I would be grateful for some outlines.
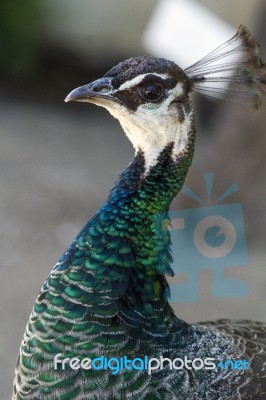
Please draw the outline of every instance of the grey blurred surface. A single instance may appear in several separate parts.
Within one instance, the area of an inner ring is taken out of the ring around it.
[[[56,104],[50,105],[39,103],[8,101],[2,98],[0,102],[1,115],[0,124],[0,219],[1,223],[0,258],[1,277],[0,284],[1,323],[0,328],[0,399],[9,400],[17,353],[27,320],[33,304],[43,282],[60,255],[85,223],[94,213],[104,201],[118,174],[128,163],[132,157],[133,151],[118,123],[104,110],[91,105],[79,104]],[[242,280],[247,283],[249,293],[247,297],[242,299],[219,299],[212,296],[212,276],[208,270],[200,275],[200,300],[196,303],[179,303],[174,305],[178,316],[188,321],[195,321],[219,318],[246,318],[266,320],[266,312],[265,308],[266,296],[265,251],[261,245],[263,232],[257,230],[255,237],[248,237],[250,262],[248,266],[225,270],[225,276]],[[217,195],[233,181],[239,183],[241,192],[232,196],[229,201],[240,201],[245,209],[251,196],[247,187],[241,187],[241,181],[246,181],[240,169],[228,170],[231,163],[228,158],[226,173],[221,166],[225,159],[223,152],[227,153],[235,139],[230,130],[223,132],[224,146],[217,136],[204,136],[199,125],[195,158],[186,183],[200,195],[205,196],[202,176],[204,172],[215,172],[217,179],[215,189]],[[257,217],[265,218],[265,182],[257,187],[256,197],[252,199],[252,204],[245,215],[245,223],[248,225],[256,213],[264,210],[264,214]],[[194,207],[194,203],[184,202],[184,196],[180,195],[171,208]],[[250,156],[241,149],[246,167],[254,165],[254,154]],[[262,114],[248,112],[252,127]],[[257,137],[261,140],[255,145],[263,148],[262,129],[257,127]],[[234,128],[240,125],[241,116],[237,114],[234,118]],[[185,276],[177,276],[176,282],[181,281]],[[221,113],[215,117],[218,122],[219,116],[224,119],[224,115]],[[241,167],[241,157],[236,162]],[[251,184],[252,176],[248,176]],[[235,155],[230,155],[236,161]]]
[[[81,56],[81,60],[89,65],[102,63],[106,65],[106,60],[133,56],[143,52],[141,41],[141,37],[157,0],[134,0],[130,1],[112,0],[77,0],[74,2],[70,0],[46,0],[42,5],[42,29],[46,42],[63,47],[71,51],[77,56]]]

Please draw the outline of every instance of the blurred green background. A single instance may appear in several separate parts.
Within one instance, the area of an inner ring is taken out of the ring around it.
[[[70,90],[97,78],[117,62],[128,57],[146,53],[141,44],[141,39],[157,1],[153,0],[74,0],[34,0],[14,1],[1,0],[0,7],[0,244],[0,400],[10,399],[13,374],[18,350],[28,317],[41,285],[60,255],[86,221],[104,201],[118,174],[129,162],[133,155],[133,150],[117,122],[104,110],[88,104],[65,104],[63,100]],[[200,299],[198,303],[180,303],[174,305],[177,315],[188,321],[193,321],[227,317],[266,320],[265,267],[266,206],[265,163],[266,138],[265,131],[266,121],[265,104],[259,112],[248,111],[241,106],[210,101],[196,96],[195,102],[198,136],[195,158],[186,183],[202,198],[206,198],[203,175],[206,171],[215,173],[213,198],[217,198],[231,183],[236,182],[241,189],[224,202],[239,202],[243,205],[250,261],[249,265],[226,269],[225,276],[245,281],[249,290],[247,298],[214,298],[211,291],[212,275],[207,270],[200,276]],[[266,4],[264,0],[197,0],[237,28],[240,23],[245,23],[263,45],[262,56],[266,60]],[[172,204],[173,209],[196,207],[196,203],[180,195]]]
[[[0,27],[1,67],[1,73],[10,77],[20,77],[33,71],[36,66],[38,48],[40,43],[39,30],[39,22],[41,18],[40,11],[40,0],[26,0],[23,2],[16,0],[11,2],[3,1],[0,4]]]

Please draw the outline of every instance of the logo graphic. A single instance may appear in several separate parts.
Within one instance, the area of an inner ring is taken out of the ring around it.
[[[211,357],[199,358],[190,359],[187,355],[181,358],[176,358],[172,359],[161,356],[158,358],[153,357],[151,358],[146,355],[143,357],[136,357],[132,360],[125,355],[119,358],[115,357],[107,358],[109,357],[101,356],[95,358],[85,357],[80,358],[76,356],[71,358],[67,357],[62,353],[57,353],[54,358],[54,370],[64,370],[68,369],[77,370],[81,369],[95,371],[108,370],[112,371],[112,375],[116,375],[121,371],[125,372],[134,370],[147,371],[149,376],[155,370],[167,368],[178,370],[186,368],[188,370],[199,370],[204,369],[209,370],[213,370],[217,368],[233,370],[233,369],[244,370],[250,370],[248,361],[240,359],[234,360],[228,359],[218,363],[218,361]]]
[[[171,238],[173,259],[172,268],[175,274],[187,273],[187,282],[171,285],[171,301],[176,302],[196,302],[199,298],[199,273],[203,270],[212,270],[212,290],[213,296],[220,297],[242,297],[246,295],[247,291],[245,283],[239,280],[224,278],[224,271],[226,267],[231,267],[244,265],[248,263],[248,259],[244,225],[242,208],[240,203],[222,204],[223,205],[216,204],[238,190],[238,186],[233,184],[216,200],[215,205],[210,205],[214,174],[206,173],[204,175],[208,201],[207,207],[203,201],[195,194],[188,187],[184,186],[181,192],[200,203],[201,207],[176,211],[171,211],[169,214],[171,224],[169,229]]]

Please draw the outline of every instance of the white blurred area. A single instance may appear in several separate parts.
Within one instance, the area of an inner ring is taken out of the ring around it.
[[[153,13],[143,37],[143,44],[148,53],[175,61],[183,69],[193,64],[225,42],[233,36],[236,32],[235,28],[205,6],[193,0],[160,0],[157,5]]]
[[[157,0],[133,0],[129,1],[113,0],[46,0],[42,2],[43,18],[43,30],[46,42],[67,49],[78,56],[84,61],[91,65],[99,63],[105,64],[112,63],[114,59],[123,58],[142,54],[141,37],[152,12],[157,3]]]

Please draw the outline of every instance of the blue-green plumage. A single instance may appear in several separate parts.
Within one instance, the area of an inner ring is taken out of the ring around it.
[[[118,180],[105,203],[96,214],[85,226],[52,270],[35,303],[21,346],[14,385],[13,400],[112,400],[116,399],[147,400],[172,400],[265,399],[265,324],[221,321],[210,323],[190,325],[175,316],[168,302],[169,289],[164,275],[172,274],[171,263],[170,237],[167,227],[169,205],[182,186],[193,157],[195,134],[192,109],[189,94],[193,86],[193,79],[173,63],[165,60],[148,57],[139,57],[121,63],[106,74],[104,78],[76,90],[69,95],[72,100],[87,100],[106,107],[120,122],[136,149],[135,158]],[[145,371],[123,369],[114,375],[111,369],[92,370],[70,368],[69,362],[54,364],[58,354],[61,360],[76,358],[80,361],[88,357],[92,359],[103,356],[128,359],[154,357],[191,359],[213,357],[217,360],[245,358],[251,362],[252,378],[243,370],[170,369],[166,362],[166,368],[155,370],[150,374]],[[246,31],[237,38],[247,41]]]

